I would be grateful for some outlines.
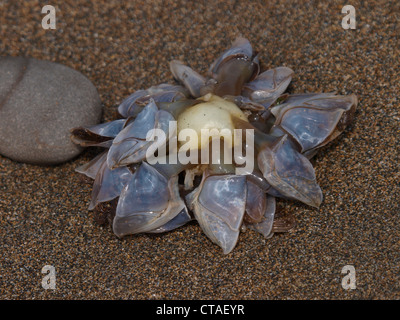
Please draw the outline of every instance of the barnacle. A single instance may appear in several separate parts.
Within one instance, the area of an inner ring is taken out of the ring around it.
[[[172,61],[169,67],[178,84],[162,84],[137,91],[123,101],[117,108],[123,119],[88,127],[73,128],[71,139],[82,146],[101,146],[106,150],[88,163],[76,170],[94,180],[90,209],[99,208],[104,211],[107,203],[117,204],[112,222],[114,232],[119,238],[130,234],[167,232],[195,219],[207,236],[227,253],[231,252],[237,242],[240,231],[247,227],[269,238],[275,233],[290,230],[290,223],[275,216],[275,197],[296,200],[317,208],[322,202],[322,192],[318,184],[310,159],[322,147],[338,136],[352,120],[357,103],[356,95],[338,95],[331,93],[285,94],[294,72],[286,66],[260,72],[259,60],[247,39],[239,38],[213,62],[206,78],[179,61]]]

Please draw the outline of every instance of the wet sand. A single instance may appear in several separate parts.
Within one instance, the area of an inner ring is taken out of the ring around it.
[[[399,57],[400,3],[393,1],[352,1],[356,10],[357,26],[356,30],[344,30],[341,25],[341,2],[281,1],[256,2],[232,1],[222,3],[173,1],[166,2],[116,1],[52,1],[57,9],[56,31],[41,28],[41,4],[37,1],[4,1],[0,3],[1,55],[26,56],[62,63],[81,72],[97,86],[104,108],[103,121],[114,120],[117,105],[133,91],[163,82],[173,82],[167,62],[178,58],[204,74],[215,57],[239,35],[247,37],[259,53],[263,69],[280,66],[292,67],[295,73],[289,92],[337,92],[341,94],[355,93],[360,99],[354,122],[336,141],[323,149],[312,161],[325,198],[320,208],[316,209],[294,202],[278,200],[280,214],[293,213],[298,223],[290,233],[279,234],[268,240],[252,231],[241,233],[238,246],[227,256],[204,235],[196,222],[160,236],[139,235],[118,240],[109,228],[96,225],[93,212],[87,210],[92,186],[83,183],[73,169],[90,160],[99,150],[88,150],[72,161],[55,167],[43,167],[18,163],[0,156],[0,299],[385,299],[400,298],[400,151],[398,140],[400,133],[400,61]],[[356,290],[342,289],[342,267],[353,264],[356,271]],[[45,264],[56,267],[56,290],[44,290],[41,284]]]

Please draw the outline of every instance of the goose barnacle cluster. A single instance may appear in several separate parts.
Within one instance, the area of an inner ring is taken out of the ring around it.
[[[275,208],[275,197],[296,200],[317,208],[322,202],[322,192],[317,182],[313,167],[309,160],[322,147],[338,136],[352,120],[357,103],[356,95],[337,95],[329,93],[286,94],[286,89],[292,78],[293,72],[290,68],[282,67],[260,72],[259,59],[247,39],[239,38],[213,62],[206,77],[201,75],[180,61],[170,62],[171,72],[179,84],[163,84],[137,91],[123,101],[118,109],[123,118],[118,120],[90,127],[80,127],[72,130],[72,140],[83,146],[96,146],[104,148],[104,152],[76,170],[95,180],[89,210],[111,201],[117,202],[113,223],[113,231],[118,237],[140,233],[158,233],[173,230],[195,219],[207,236],[228,254],[235,247],[242,227],[248,227],[268,238],[275,232],[285,231],[285,227],[280,224],[274,224]],[[212,151],[207,163],[201,156],[208,153],[215,140],[224,141],[224,149],[217,143],[217,157]],[[164,161],[148,161],[149,151],[156,142],[158,149],[152,154],[159,156],[163,152]],[[203,130],[213,130],[224,134],[220,136],[211,135],[201,140]],[[196,139],[188,139],[187,128],[197,135]],[[251,162],[251,166],[243,167],[244,159]]]

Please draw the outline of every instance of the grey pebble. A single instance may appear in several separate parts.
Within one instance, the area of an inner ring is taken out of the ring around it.
[[[79,72],[61,64],[29,58],[17,57],[0,57],[0,154],[16,161],[35,164],[46,165],[58,164],[66,161],[78,155],[83,149],[70,141],[70,129],[76,127],[97,124],[101,120],[102,107],[98,92],[89,79]]]

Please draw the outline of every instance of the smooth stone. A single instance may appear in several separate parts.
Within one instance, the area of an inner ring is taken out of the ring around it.
[[[90,80],[79,72],[61,64],[29,58],[17,57],[0,57],[0,154],[16,161],[44,165],[50,165],[62,163],[78,155],[83,149],[73,143],[70,139],[70,129],[81,126],[92,125],[99,123],[102,112],[102,106],[97,90]]]

